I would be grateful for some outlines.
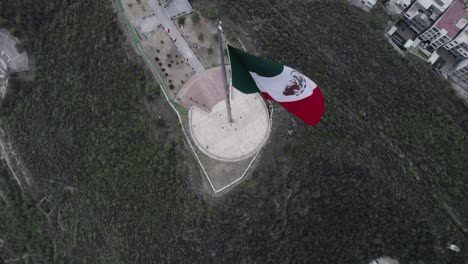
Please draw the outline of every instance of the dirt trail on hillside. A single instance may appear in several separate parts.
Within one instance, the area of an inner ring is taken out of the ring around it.
[[[8,141],[8,138],[5,132],[1,127],[1,121],[0,124],[0,151],[1,157],[5,162],[9,169],[12,175],[18,184],[23,191],[25,187],[29,187],[31,184],[31,179],[30,174],[26,168],[22,163],[18,157],[12,146],[11,142]]]

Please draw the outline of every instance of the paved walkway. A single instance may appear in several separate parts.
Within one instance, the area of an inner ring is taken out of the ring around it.
[[[201,63],[183,37],[180,33],[177,26],[173,22],[170,17],[162,6],[160,6],[157,0],[146,0],[156,16],[160,19],[160,22],[164,28],[169,28],[170,34],[169,32],[169,36],[177,40],[174,43],[180,51],[183,56],[188,59],[188,62],[194,70],[197,73],[205,70],[204,66]]]

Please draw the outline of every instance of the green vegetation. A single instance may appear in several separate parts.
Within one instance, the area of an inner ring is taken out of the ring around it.
[[[382,37],[384,22],[379,11],[368,15],[348,6],[344,1],[293,1],[258,0],[218,1],[220,13],[247,32],[263,56],[298,69],[312,78],[322,87],[326,98],[327,112],[321,124],[315,127],[307,127],[280,107],[276,107],[272,143],[267,145],[251,178],[229,195],[215,201],[200,194],[201,176],[192,156],[185,147],[176,117],[159,92],[149,96],[154,82],[133,50],[125,50],[124,35],[118,25],[110,2],[101,0],[65,1],[34,0],[34,5],[25,0],[2,0],[0,4],[0,15],[15,27],[25,49],[34,59],[35,79],[30,82],[18,82],[1,107],[1,124],[13,141],[13,145],[32,174],[33,186],[22,195],[14,180],[4,169],[0,172],[0,189],[6,198],[0,198],[0,238],[5,243],[0,249],[0,260],[26,256],[24,262],[39,263],[366,263],[373,257],[385,255],[394,256],[404,263],[462,263],[467,259],[466,250],[454,255],[445,248],[447,241],[467,248],[462,227],[468,219],[466,207],[468,187],[468,113],[443,82],[436,78],[427,66],[418,61],[399,57]],[[448,205],[462,224],[457,224],[447,213]],[[194,6],[199,9],[212,1],[196,0]],[[286,130],[293,130],[292,136],[287,136]]]
[[[425,60],[428,60],[429,58],[429,56],[427,54],[422,51],[418,49],[417,53],[419,53],[417,54]]]
[[[158,84],[154,82],[148,82],[146,86],[146,91],[148,95],[155,95],[158,91],[159,89],[160,91],[160,88]]]
[[[198,24],[199,23],[201,19],[199,14],[196,12],[191,16],[191,19],[194,24]]]
[[[0,260],[15,259],[15,255],[10,253],[22,248],[24,252],[34,252],[36,256],[31,256],[25,255],[25,262],[30,264],[32,259],[38,260],[52,254],[53,250],[52,238],[49,237],[46,230],[53,227],[46,215],[40,211],[34,198],[28,193],[21,195],[21,191],[19,187],[8,172],[8,168],[1,162],[0,167],[0,219],[2,224],[0,225],[1,237]]]
[[[390,15],[390,19],[393,20],[391,21],[395,23],[399,21],[404,19],[404,16],[401,14],[395,14],[391,16]]]
[[[185,18],[186,20],[185,16],[180,17],[178,19],[178,23],[180,27],[182,24],[182,26],[185,25]]]
[[[235,41],[237,38],[237,33],[233,31],[229,31],[226,35],[227,39],[230,41]]]
[[[9,31],[9,33],[13,36],[17,37],[17,28],[16,27],[12,27]]]
[[[24,50],[24,48],[21,42],[19,42],[15,44],[15,49],[16,47],[17,52],[22,53]]]
[[[209,49],[208,47],[208,53],[209,55],[213,54],[214,50],[211,46]]]
[[[209,19],[213,20],[217,19],[219,15],[219,11],[214,7],[210,7],[207,11],[207,14],[206,14]]]
[[[203,33],[201,31],[198,35],[198,39],[201,43],[202,42],[204,41],[204,37],[205,37]]]

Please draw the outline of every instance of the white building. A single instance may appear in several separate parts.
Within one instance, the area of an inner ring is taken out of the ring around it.
[[[468,10],[466,9],[464,0],[455,0],[444,14],[427,30],[418,37],[421,41],[420,45],[426,49],[427,51],[432,53],[430,56],[429,62],[433,64],[436,62],[439,57],[438,49],[444,45],[449,44],[446,49],[453,53],[459,49],[461,53],[456,55],[463,55],[464,49],[461,47],[466,40],[466,36],[463,32],[467,25],[468,21]]]
[[[468,27],[465,27],[463,31],[458,34],[454,39],[445,44],[442,48],[446,50],[457,59],[460,60],[467,59],[468,57]]]
[[[377,0],[361,0],[363,4],[363,9],[368,12],[374,7],[377,2]]]
[[[446,53],[453,58],[456,62],[455,66],[450,69],[449,75],[452,80],[467,91],[468,91],[468,27],[464,27],[466,28],[452,40],[437,51],[442,54]]]
[[[440,15],[446,11],[449,6],[453,3],[453,0],[416,0],[411,6],[404,14],[405,20],[407,20],[411,27],[416,33],[420,34],[430,26],[438,19]]]
[[[365,11],[370,12],[373,7],[375,6],[378,1],[379,0],[347,0],[350,4],[364,10]]]
[[[455,0],[448,10],[440,18],[437,22],[422,34],[418,37],[422,40],[422,42],[426,44],[429,51],[435,50],[444,45],[453,39],[464,29],[468,22],[468,12],[465,8],[463,0]]]
[[[450,76],[450,79],[456,83],[466,91],[468,92],[468,59],[466,59],[457,64]]]
[[[454,7],[443,16],[447,17],[446,21],[443,17],[434,27],[440,33],[438,37],[430,42],[429,49],[437,49],[432,57],[438,58],[435,62],[434,66],[440,69],[448,75],[450,79],[467,91],[468,91],[468,9],[465,9],[467,1],[457,0],[457,3],[452,6]]]
[[[399,22],[395,25],[391,27],[387,33],[391,36],[393,41],[404,48],[415,47],[419,44],[418,36],[432,26],[451,5],[454,0],[417,0],[413,1],[407,0],[402,0],[398,1],[394,1],[393,6],[402,10],[404,10],[404,19]]]
[[[406,9],[410,7],[410,6],[415,0],[389,0],[386,6],[388,11],[392,14],[399,14],[403,13]]]

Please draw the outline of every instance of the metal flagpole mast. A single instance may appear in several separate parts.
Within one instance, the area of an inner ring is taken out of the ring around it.
[[[229,94],[229,88],[227,80],[225,63],[224,58],[223,42],[222,35],[222,31],[221,22],[220,20],[217,24],[218,41],[219,45],[220,57],[220,61],[222,70],[222,74],[224,85],[225,95],[225,99],[227,112],[228,122],[231,123],[233,122],[231,111],[231,108]]]

